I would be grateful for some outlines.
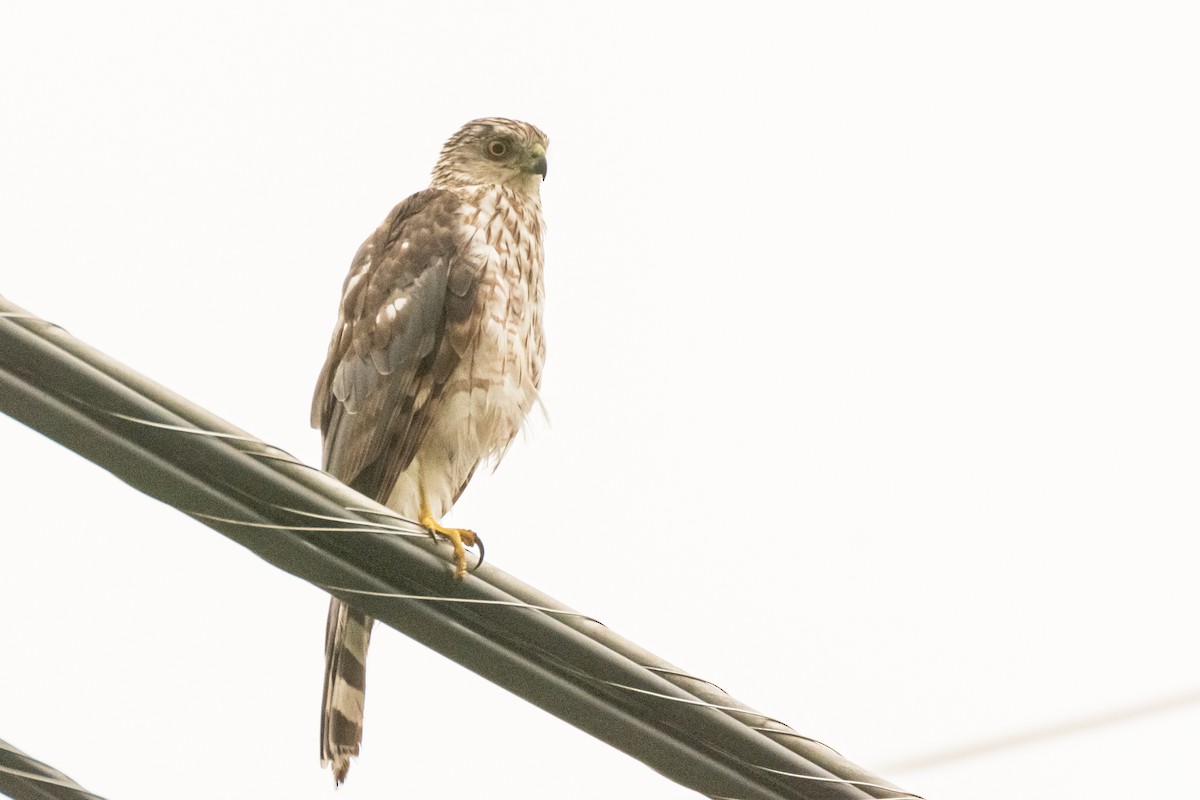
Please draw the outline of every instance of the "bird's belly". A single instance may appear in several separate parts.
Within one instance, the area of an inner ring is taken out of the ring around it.
[[[399,478],[388,505],[409,517],[420,514],[419,497],[422,490],[429,509],[437,519],[447,512],[475,469],[483,462],[500,458],[519,431],[529,412],[539,400],[530,358],[534,355],[524,344],[527,338],[518,331],[502,331],[480,336],[474,349],[467,352],[447,383],[442,403],[412,463]]]
[[[468,473],[481,461],[500,456],[514,438],[537,399],[537,391],[531,381],[523,380],[517,370],[491,370],[480,367],[482,352],[474,359],[464,359],[449,384],[455,388],[447,397],[422,451],[437,447],[443,448],[447,457],[457,463],[465,464]],[[489,366],[494,363],[482,358]]]

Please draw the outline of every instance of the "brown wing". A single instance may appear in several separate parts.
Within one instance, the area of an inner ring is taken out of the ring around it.
[[[477,331],[474,311],[481,266],[469,263],[458,199],[448,191],[426,190],[410,197],[395,208],[356,254],[344,286],[339,318],[312,402],[312,425],[322,430],[324,444],[323,463],[325,470],[379,502],[385,502],[398,476],[411,462],[443,400],[443,387]]]

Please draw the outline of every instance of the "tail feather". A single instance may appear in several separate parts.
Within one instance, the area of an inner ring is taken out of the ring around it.
[[[362,735],[365,688],[365,666],[373,619],[336,598],[331,598],[326,635],[326,663],[321,722],[321,766],[332,765],[336,785],[344,781],[349,770],[350,758],[359,754]]]

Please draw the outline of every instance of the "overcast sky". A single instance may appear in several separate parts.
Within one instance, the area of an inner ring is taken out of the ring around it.
[[[307,413],[351,255],[395,203],[424,186],[441,142],[467,119],[492,114],[528,119],[549,133],[546,408],[494,475],[479,475],[448,520],[481,531],[495,564],[910,790],[934,799],[1177,796],[1200,734],[1195,537],[1200,526],[1200,315],[1200,29],[1193,3],[701,3],[7,3],[0,20],[0,294],[256,435],[316,464],[320,445]],[[4,416],[0,421],[0,600],[8,610],[0,651],[0,736],[112,800],[172,798],[695,797],[656,773],[390,630],[378,627],[370,655],[364,750],[337,796],[317,759],[326,596]],[[921,768],[923,758],[1158,704],[1171,709]]]

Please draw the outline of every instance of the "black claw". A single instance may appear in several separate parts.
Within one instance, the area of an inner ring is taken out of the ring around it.
[[[482,539],[476,533],[476,544],[478,548],[479,554],[477,563],[468,570],[474,572],[484,562],[485,550]]]

